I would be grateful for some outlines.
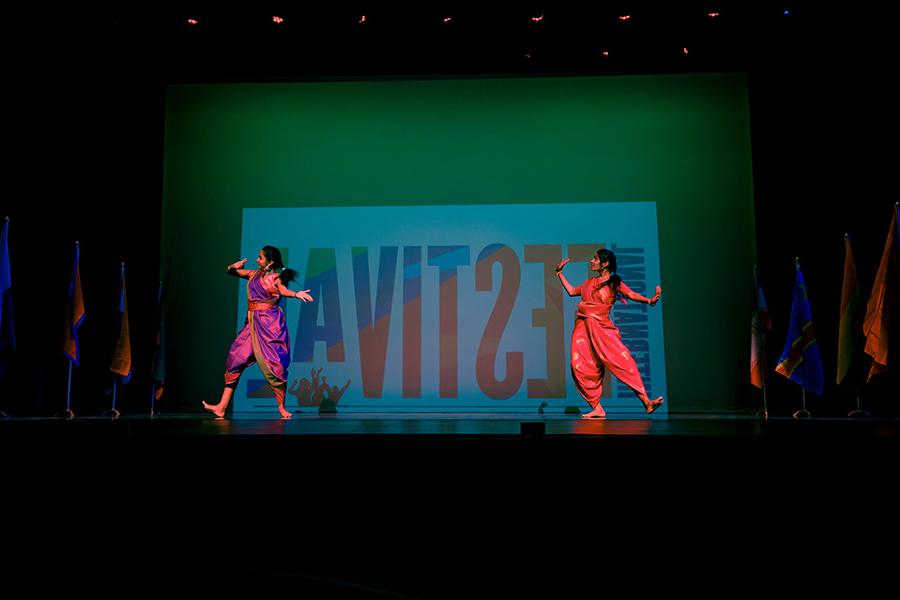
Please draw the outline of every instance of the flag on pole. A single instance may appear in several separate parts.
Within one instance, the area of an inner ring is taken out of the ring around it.
[[[62,350],[74,365],[80,365],[80,356],[77,332],[85,317],[85,313],[80,276],[80,249],[78,243],[76,242],[72,279],[69,286],[66,317]]]
[[[823,368],[813,328],[811,312],[806,287],[798,259],[796,263],[796,278],[793,296],[788,334],[784,348],[775,371],[801,385],[807,390],[819,395],[823,394],[824,382]]]
[[[771,328],[771,318],[761,286],[759,284],[757,270],[754,266],[754,276],[755,288],[751,318],[751,340],[750,373],[751,383],[758,388],[762,388],[766,377],[765,366],[765,335]]]
[[[117,322],[119,334],[115,350],[113,356],[110,371],[119,375],[123,384],[127,383],[130,379],[132,370],[131,359],[131,351],[126,293],[125,274],[125,266],[122,262],[121,270],[120,297],[119,302]]]
[[[895,204],[894,212],[880,264],[876,274],[872,292],[868,302],[863,328],[863,332],[866,337],[864,351],[872,357],[872,364],[868,377],[870,381],[874,375],[884,372],[888,367],[889,335],[892,326],[891,319],[895,317],[890,312],[897,309],[898,295],[898,278],[900,278],[900,237],[900,218],[898,218],[898,204]]]
[[[9,218],[7,217],[4,222],[0,236],[0,376],[5,373],[16,345],[13,316],[12,291],[12,280],[9,256],[8,241]]]
[[[159,287],[157,309],[157,321],[156,344],[152,374],[153,381],[155,385],[155,399],[159,400],[163,394],[165,379],[165,333],[164,316],[162,306],[163,285],[161,281]]]
[[[845,258],[840,311],[837,366],[836,383],[842,383],[851,365],[862,329],[861,325],[862,309],[861,297],[857,279],[857,273],[849,236],[845,234]]]

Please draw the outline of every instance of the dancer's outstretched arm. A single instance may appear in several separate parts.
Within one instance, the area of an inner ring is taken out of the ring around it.
[[[655,294],[652,298],[648,298],[633,291],[623,282],[621,282],[619,288],[621,293],[628,298],[637,302],[648,304],[654,306],[659,301],[661,294],[661,287],[657,285]]]
[[[568,281],[562,271],[563,267],[572,260],[570,258],[566,258],[558,264],[556,268],[556,272],[562,284],[569,296],[574,296],[579,293],[577,289],[573,286]]]
[[[305,302],[312,302],[314,301],[312,297],[309,293],[309,289],[296,292],[291,290],[285,286],[279,281],[277,284],[278,292],[283,296],[290,297],[294,297],[300,299]]]
[[[231,275],[246,279],[249,278],[253,271],[242,268],[247,261],[247,257],[243,259],[231,264],[226,267],[226,273]]]

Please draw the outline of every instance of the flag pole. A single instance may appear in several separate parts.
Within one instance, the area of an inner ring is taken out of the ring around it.
[[[806,398],[805,385],[801,385],[802,405],[802,409],[795,412],[793,415],[794,418],[801,418],[810,417],[811,415],[806,408]],[[795,258],[795,265],[798,270],[800,268],[799,263],[799,256]]]
[[[67,393],[67,398],[65,415],[66,419],[73,419],[75,416],[74,412],[70,409],[71,391],[72,369],[72,362],[73,361],[69,360],[68,376]]]
[[[114,373],[113,377],[112,400],[111,408],[103,413],[103,416],[108,416],[114,419],[118,418],[120,416],[120,412],[116,409],[117,385],[118,381],[118,374]],[[120,303],[124,302],[124,287],[125,267],[124,260],[121,264],[120,287]],[[113,361],[115,362],[116,358],[116,354],[114,352]],[[125,319],[124,313],[121,319]],[[120,322],[120,332],[122,326]],[[118,347],[115,351],[118,352]]]
[[[756,411],[756,416],[760,416],[761,413],[765,420],[768,418],[766,387],[766,372],[765,350],[766,346],[765,341],[765,335],[764,328],[760,327],[760,337],[762,349],[760,357],[763,374],[762,379],[763,411]],[[756,305],[759,295],[758,265],[754,265],[754,296],[755,294],[754,303]],[[757,311],[760,309],[757,305]]]
[[[77,336],[75,332],[80,321],[71,323],[71,335],[74,342],[74,357],[66,351],[69,362],[68,368],[67,387],[66,408],[64,415],[67,420],[74,419],[76,415],[71,408],[71,387],[73,367],[73,362],[78,362],[78,349]],[[80,246],[77,240],[75,242],[75,254],[70,292],[70,299],[73,303],[72,306],[74,311],[74,301],[76,293],[80,298],[80,281],[79,268],[80,256],[79,252]],[[80,319],[84,318],[83,311]],[[68,315],[72,317],[75,315]]]
[[[157,355],[152,367],[153,372],[151,374],[151,393],[150,416],[152,418],[159,415],[159,413],[155,408],[155,392],[156,394],[155,377],[156,363],[159,359],[159,354],[160,350],[158,345],[157,347]],[[161,308],[162,281],[159,281],[157,311],[159,312]],[[159,327],[158,323],[159,315],[157,313],[157,327]],[[157,331],[157,337],[161,334]],[[161,343],[158,337],[158,343]]]
[[[811,417],[811,413],[806,409],[806,398],[805,387],[801,384],[802,400],[802,409],[797,411],[793,413],[793,417],[798,419]]]
[[[9,220],[10,220],[8,214],[4,220],[4,224],[3,229],[4,233],[8,234]],[[10,418],[9,414],[4,411],[0,408],[0,419],[6,419]],[[14,328],[12,324],[10,324],[11,329],[13,332],[12,338],[13,342],[13,346],[15,345],[14,336]],[[2,251],[6,252],[5,256],[8,255],[7,249],[5,245],[3,246]],[[1,315],[0,319],[2,319]],[[10,276],[11,279],[11,273]]]
[[[120,416],[120,412],[116,408],[117,385],[117,381],[118,377],[115,375],[113,375],[114,381],[113,380],[112,399],[112,404],[111,408],[103,413],[103,416],[108,416],[114,419],[118,418]]]
[[[802,274],[799,257],[795,257],[796,276],[791,307],[791,315],[785,347],[775,371],[801,386],[802,408],[793,413],[793,418],[810,417],[811,413],[806,408],[806,390],[808,386],[813,393],[822,395],[824,386],[823,368],[812,324],[812,315],[805,281]]]
[[[840,330],[839,338],[838,371],[837,384],[840,386],[851,372],[854,360],[857,354],[855,341],[858,327],[850,326],[849,339],[854,343],[849,344],[849,362],[842,365],[841,355],[845,350],[846,345],[842,342],[844,325],[844,314],[848,312],[855,294],[853,290],[847,293],[848,266],[852,268],[853,286],[858,292],[858,284],[856,280],[855,263],[852,257],[851,238],[849,233],[845,232],[843,236],[844,240],[845,250],[844,291],[842,289]],[[856,401],[856,407],[848,412],[848,417],[869,417],[868,413],[861,408],[860,387],[858,383],[853,383],[852,392]],[[846,308],[844,303],[846,294],[850,296]]]
[[[760,339],[761,337],[763,347],[761,359],[763,362],[762,369],[763,367],[762,391],[763,403],[763,407],[762,411],[757,411],[755,416],[763,416],[764,420],[768,418],[766,383],[765,370],[765,333],[760,331]]]
[[[859,391],[858,388],[855,390],[856,402],[856,409],[852,410],[848,413],[848,417],[870,417],[869,413],[861,408],[861,404]]]
[[[760,336],[762,345],[760,361],[761,360],[762,362],[763,375],[762,380],[763,410],[763,415],[764,419],[768,419],[767,397],[766,386],[766,370],[767,362],[765,356],[766,350],[765,337],[765,332],[761,326]],[[758,287],[758,281],[757,283],[757,289]]]

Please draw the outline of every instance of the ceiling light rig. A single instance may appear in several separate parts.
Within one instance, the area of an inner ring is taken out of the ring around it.
[[[731,40],[724,38],[720,26],[736,27],[755,25],[764,13],[768,22],[797,19],[793,2],[783,0],[763,13],[721,12],[718,0],[710,0],[703,8],[683,12],[666,11],[663,16],[623,10],[590,15],[596,22],[591,24],[604,30],[618,30],[615,61],[623,61],[622,69],[684,68],[689,63],[701,69],[710,64],[730,66],[734,60],[739,65],[748,58],[732,49]],[[218,15],[200,14],[189,15],[176,13],[167,25],[192,33],[221,32],[222,36],[212,36],[211,43],[224,43],[239,30],[240,20],[230,13],[220,21]],[[551,16],[553,27],[546,31],[546,14],[539,6],[523,12],[503,16],[506,20],[518,22],[536,34],[551,36],[542,43],[567,45],[566,36],[581,34],[581,23],[575,26],[576,31],[565,31],[575,21],[567,18],[559,22]],[[574,65],[566,63],[571,53],[550,47],[542,49],[548,54],[525,48],[511,54],[503,51],[505,58],[545,66],[549,69],[570,69]],[[464,30],[472,23],[464,18],[460,23],[458,15],[444,12],[421,16],[405,14],[396,18],[401,19],[404,31],[429,23],[448,33],[452,33],[462,26]],[[678,47],[677,41],[660,46],[661,40],[653,39],[666,26],[677,27],[678,23],[695,25],[703,23],[710,24],[696,31],[697,39],[685,38]],[[264,13],[256,18],[271,19],[273,24],[268,31],[253,29],[250,35],[287,35],[295,23],[283,14]],[[325,24],[328,32],[339,26],[347,30],[364,31],[370,27],[368,14],[351,12],[343,17],[343,23]],[[593,44],[586,62],[611,65],[611,49]],[[483,27],[473,27],[471,34],[475,36],[491,36],[485,46],[491,52],[514,40],[496,39]],[[468,61],[464,66],[470,68],[480,60],[474,48],[462,61]],[[457,60],[455,52],[446,55],[451,62]],[[584,64],[584,53],[574,64]],[[675,19],[670,23],[662,23],[667,18]],[[419,68],[413,60],[410,68]],[[384,43],[379,39],[371,42]]]

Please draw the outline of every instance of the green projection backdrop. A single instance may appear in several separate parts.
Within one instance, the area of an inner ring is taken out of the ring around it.
[[[161,275],[167,286],[165,303],[168,352],[167,385],[170,401],[187,410],[197,410],[201,399],[216,400],[221,391],[224,360],[236,326],[240,280],[225,276],[224,265],[240,258],[244,208],[458,206],[477,224],[479,205],[531,205],[654,202],[657,210],[662,303],[669,411],[727,411],[747,392],[749,329],[747,309],[755,251],[748,109],[745,76],[736,74],[691,75],[324,82],[171,86],[167,93]],[[569,208],[571,222],[583,224],[597,215]],[[627,222],[607,224],[596,217],[605,239],[611,229],[633,227]],[[336,221],[327,225],[339,239],[343,223]]]

